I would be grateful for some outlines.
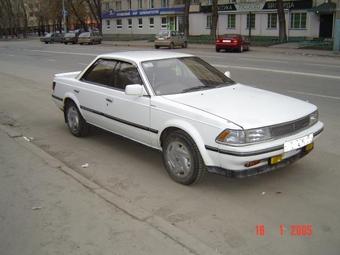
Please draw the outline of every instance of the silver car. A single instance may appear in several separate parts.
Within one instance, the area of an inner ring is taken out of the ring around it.
[[[157,49],[161,47],[167,47],[172,49],[176,47],[177,46],[179,46],[183,48],[187,48],[187,39],[185,35],[184,37],[184,33],[181,33],[177,31],[163,30],[162,30],[156,35],[155,42],[155,48]]]

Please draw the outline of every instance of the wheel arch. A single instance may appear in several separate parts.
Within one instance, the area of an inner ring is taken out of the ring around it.
[[[71,102],[73,102],[77,107],[79,111],[83,118],[84,118],[84,116],[81,109],[79,101],[75,96],[76,95],[70,94],[72,93],[67,93],[64,98],[63,101],[64,117],[65,123],[67,123],[66,110],[66,105]]]
[[[172,132],[178,130],[182,131],[188,135],[195,143],[200,153],[205,164],[206,165],[210,165],[212,164],[212,160],[208,153],[207,152],[204,142],[201,136],[195,127],[188,123],[182,122],[174,122],[165,126],[160,133],[159,138],[159,144],[161,148],[162,146],[165,138]]]

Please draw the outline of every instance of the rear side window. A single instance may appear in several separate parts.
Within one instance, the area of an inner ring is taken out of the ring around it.
[[[114,88],[125,90],[126,85],[139,84],[143,84],[140,76],[138,71],[136,67],[130,63],[124,62],[120,62],[116,69],[116,76]]]
[[[82,78],[83,81],[109,86],[113,86],[114,84],[114,69],[117,63],[118,62],[114,60],[110,60],[100,59],[94,63],[90,69],[86,72]]]

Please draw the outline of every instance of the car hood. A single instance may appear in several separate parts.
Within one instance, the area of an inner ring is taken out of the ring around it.
[[[255,128],[273,125],[291,121],[301,118],[311,113],[317,109],[314,105],[297,99],[268,91],[240,84],[230,86],[181,94],[163,96],[164,98],[207,112],[232,122],[240,126],[245,129]]]

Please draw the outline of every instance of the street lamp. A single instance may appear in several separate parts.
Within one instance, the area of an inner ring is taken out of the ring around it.
[[[67,13],[65,9],[65,5],[64,0],[62,0],[62,6],[63,10],[62,11],[63,15],[63,19],[64,33],[68,33],[67,32],[66,17]]]

